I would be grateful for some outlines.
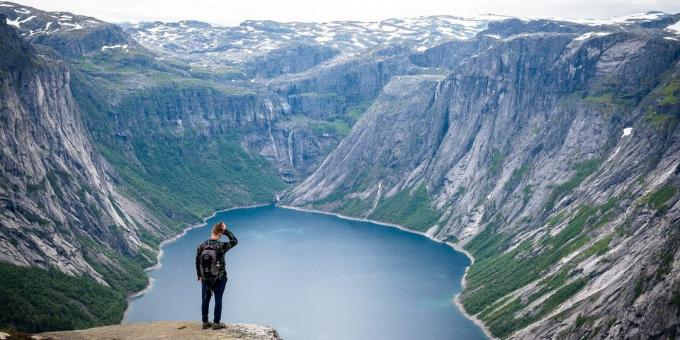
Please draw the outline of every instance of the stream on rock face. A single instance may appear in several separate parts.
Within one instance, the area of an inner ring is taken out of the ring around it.
[[[148,273],[154,282],[147,292],[132,301],[124,322],[140,322],[162,320],[200,320],[200,285],[196,280],[194,261],[197,245],[209,237],[211,224],[224,220],[239,240],[239,244],[226,254],[228,281],[223,301],[223,321],[231,323],[242,322],[273,326],[285,339],[485,339],[483,331],[464,315],[451,301],[461,288],[461,279],[470,259],[445,244],[433,241],[424,236],[374,223],[344,219],[331,215],[299,211],[273,206],[263,206],[223,211],[208,219],[206,225],[188,231],[186,235],[164,246],[160,267]]]

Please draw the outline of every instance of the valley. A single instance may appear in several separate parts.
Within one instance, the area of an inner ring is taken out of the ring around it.
[[[274,203],[403,225],[442,241],[454,243],[474,256],[460,300],[466,312],[481,320],[498,338],[665,338],[679,333],[680,147],[680,15],[654,12],[605,20],[528,19],[489,15],[471,18],[440,16],[394,19],[377,22],[284,23],[250,20],[232,28],[195,21],[116,24],[65,12],[48,12],[14,3],[0,1],[0,139],[2,144],[0,187],[0,303],[11,307],[0,314],[0,325],[31,331],[80,328],[120,322],[128,294],[147,285],[144,268],[155,264],[160,242],[217,210],[255,204]],[[54,324],[48,317],[70,304],[82,306],[65,321]],[[36,297],[34,280],[54,283],[49,299]],[[29,322],[14,313],[32,308],[42,317]],[[77,296],[70,286],[91,286],[92,295]],[[13,292],[15,281],[26,282],[26,290]],[[111,308],[101,311],[102,300]]]

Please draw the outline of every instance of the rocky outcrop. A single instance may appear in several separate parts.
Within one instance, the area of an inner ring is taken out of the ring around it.
[[[393,75],[408,74],[414,66],[408,61],[409,48],[397,45],[374,50],[350,57],[338,57],[304,72],[292,75],[283,76],[268,82],[268,86],[280,94],[286,96],[291,104],[293,111],[313,117],[322,117],[345,112],[350,106],[374,99]],[[318,100],[301,100],[310,97]]]
[[[251,61],[247,62],[244,67],[249,76],[256,77],[258,76],[268,78],[275,77],[283,74],[298,73],[313,67],[339,54],[338,50],[322,45],[312,45],[296,43],[286,45],[262,55],[256,57]]]
[[[96,339],[100,340],[119,339],[208,339],[239,340],[277,340],[281,339],[275,329],[268,327],[252,324],[227,324],[227,328],[220,330],[203,330],[199,322],[177,321],[160,321],[149,323],[136,323],[108,326],[74,331],[52,332],[37,334],[32,337],[39,339],[69,340],[84,339]]]
[[[120,27],[114,24],[106,23],[100,23],[102,24],[92,28],[84,29],[80,32],[74,33],[75,32],[56,33],[43,35],[39,35],[31,39],[32,42],[51,47],[65,57],[70,58],[76,58],[82,55],[97,53],[103,49],[112,47],[136,45],[136,42],[130,39],[128,35],[124,33]]]
[[[31,42],[47,46],[55,50],[65,57],[72,58],[92,54],[113,46],[137,46],[136,42],[123,32],[119,26],[93,18],[65,12],[48,12],[22,5],[3,1],[0,7],[0,14],[4,14],[8,20],[8,24],[16,29],[20,35]]]

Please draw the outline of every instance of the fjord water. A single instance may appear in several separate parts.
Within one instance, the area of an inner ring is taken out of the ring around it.
[[[473,322],[465,318],[451,301],[460,288],[461,278],[469,261],[466,256],[441,243],[435,242],[423,236],[372,223],[342,219],[335,216],[298,211],[271,206],[222,211],[207,221],[207,225],[191,230],[184,236],[165,246],[160,268],[149,273],[154,282],[149,292],[132,301],[125,322],[138,322],[158,320],[200,320],[200,286],[197,282],[194,263],[197,245],[209,236],[209,226],[221,220],[229,224],[240,243],[227,254],[228,281],[224,299],[223,321],[256,323],[275,327],[285,339],[484,339],[484,333]]]

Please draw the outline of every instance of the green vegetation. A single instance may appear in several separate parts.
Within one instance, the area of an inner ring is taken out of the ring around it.
[[[513,250],[500,256],[477,260],[468,273],[468,292],[463,299],[466,310],[474,314],[481,312],[482,310],[507,294],[537,279],[540,271],[547,269],[546,266],[553,263],[546,263],[540,269],[536,268],[545,260],[527,256],[532,244],[525,241]]]
[[[601,112],[606,115],[612,115],[618,110],[628,110],[634,102],[635,95],[618,92],[609,92],[613,88],[620,88],[620,83],[612,86],[606,86],[601,87],[601,91],[597,91],[594,93],[590,93],[581,99],[588,104],[594,106]],[[583,93],[580,94],[582,97]]]
[[[192,77],[203,79],[213,79],[222,80],[245,79],[246,75],[245,71],[241,68],[232,66],[224,66],[220,67],[208,68],[192,65],[190,70]]]
[[[680,81],[672,81],[664,86],[660,91],[661,95],[660,104],[663,105],[675,105],[680,104],[680,98],[678,98],[680,91]]]
[[[612,238],[611,236],[608,236],[596,242],[582,253],[578,255],[576,262],[580,262],[594,255],[600,256],[605,254],[609,249],[609,244]]]
[[[74,277],[61,273],[55,269],[45,270],[34,268],[19,267],[0,262],[0,320],[0,324],[20,331],[34,332],[54,330],[85,328],[120,322],[127,306],[125,291],[105,287],[88,277]]]
[[[227,67],[208,70],[200,67],[193,67],[170,60],[159,61],[152,55],[145,52],[132,50],[126,51],[111,50],[90,56],[84,56],[71,61],[71,68],[76,72],[84,73],[96,78],[101,85],[118,90],[128,91],[135,89],[129,85],[143,85],[147,87],[151,87],[170,82],[201,84],[205,84],[215,88],[227,88],[231,86],[225,84],[225,80],[243,79],[245,75],[241,68]]]
[[[339,201],[344,199],[346,194],[348,193],[343,190],[339,190],[334,192],[330,195],[323,199],[317,200],[311,204],[315,207],[321,207],[327,204]]]
[[[676,116],[669,114],[662,114],[655,111],[650,111],[648,110],[645,115],[645,118],[647,122],[657,129],[661,129],[666,126],[675,126],[680,119]]]
[[[346,112],[346,115],[350,117],[353,121],[352,124],[359,120],[366,110],[372,105],[373,101],[369,100],[370,101],[365,101],[353,106],[349,107]]]
[[[437,222],[440,216],[438,212],[430,207],[430,200],[424,185],[420,185],[414,190],[404,190],[400,192],[392,197],[380,200],[379,204],[369,217],[373,219],[393,223],[400,224],[412,229],[422,231],[426,230]]]
[[[466,245],[466,249],[474,255],[476,260],[468,271],[467,280],[468,285],[462,299],[465,309],[472,314],[476,314],[487,324],[494,335],[504,337],[544,316],[583,288],[586,283],[585,279],[573,277],[572,270],[581,262],[592,256],[600,256],[607,253],[612,236],[607,236],[594,243],[561,267],[558,272],[546,278],[541,278],[562,259],[580,249],[592,240],[588,232],[605,224],[610,220],[614,208],[618,203],[618,199],[613,198],[599,206],[582,206],[570,215],[563,211],[551,217],[545,224],[552,229],[567,220],[567,224],[555,235],[546,234],[536,239],[527,239],[507,250],[511,245],[510,241],[512,237],[499,231],[504,222],[497,217],[491,220],[483,231],[474,238]],[[506,303],[508,294],[534,281],[539,281],[540,289],[525,300],[514,300]],[[551,294],[541,305],[538,311],[518,318],[515,314],[530,303],[547,294]]]
[[[499,310],[494,313],[488,314],[485,319],[492,333],[497,336],[502,338],[508,336],[513,332],[526,326],[546,315],[552,311],[562,303],[580,291],[585,286],[586,282],[584,279],[578,279],[573,282],[566,285],[556,291],[544,301],[539,310],[535,313],[517,319],[513,315],[528,303],[516,299]]]
[[[560,211],[559,213],[555,215],[550,217],[547,221],[547,226],[552,229],[553,228],[561,223],[565,220],[566,216],[566,215],[565,211]]]
[[[499,226],[504,222],[497,219],[494,219],[474,238],[466,245],[466,249],[470,251],[475,257],[478,260],[491,257],[501,250],[507,248],[511,239],[512,238],[498,231]]]
[[[148,280],[142,266],[149,266],[153,264],[146,261],[134,260],[130,258],[119,255],[110,251],[100,250],[96,250],[97,255],[93,255],[96,251],[90,250],[86,252],[86,260],[97,272],[104,276],[106,281],[112,286],[123,292],[138,291],[146,287]],[[115,261],[118,266],[114,267],[110,265],[105,265],[93,258],[95,256],[104,256],[109,259]]]
[[[122,181],[119,186],[128,195],[141,202],[167,225],[175,229],[195,221],[215,210],[240,205],[272,201],[275,192],[285,187],[270,162],[260,156],[247,152],[236,138],[237,132],[228,130],[222,134],[207,136],[201,131],[195,131],[191,126],[181,129],[167,122],[176,122],[186,110],[212,111],[236,102],[247,106],[253,104],[254,94],[249,90],[221,85],[209,79],[198,79],[186,74],[190,70],[184,65],[158,62],[146,55],[133,53],[83,58],[75,62],[71,85],[72,91],[82,111],[84,120],[99,152],[114,166]],[[132,83],[142,87],[136,91],[130,91]],[[209,100],[196,101],[197,97],[205,97]]]
[[[635,301],[645,290],[645,283],[647,282],[646,278],[642,277],[638,277],[636,280],[634,288],[634,295]]]
[[[177,229],[218,209],[240,205],[272,201],[275,192],[286,188],[271,163],[261,156],[247,152],[235,137],[238,131],[217,132],[209,136],[190,127],[179,129],[174,125],[185,111],[208,112],[226,108],[236,102],[255,106],[252,90],[219,84],[213,75],[204,74],[202,79],[193,77],[202,71],[169,62],[160,63],[151,56],[138,52],[124,53],[109,52],[72,61],[71,89],[82,113],[83,121],[96,148],[115,169],[117,186],[126,195],[142,203],[167,227]],[[155,235],[141,229],[139,237],[147,246],[135,255],[104,247],[84,234],[74,233],[85,259],[104,279],[110,287],[103,286],[88,276],[73,277],[52,269],[24,268],[0,263],[0,326],[22,331],[40,331],[91,327],[120,322],[127,305],[127,294],[146,287],[147,281],[143,268],[154,263],[159,240]],[[57,196],[67,194],[64,188],[72,187],[81,188],[75,193],[92,214],[101,214],[87,183],[73,183],[74,179],[65,172],[50,172],[37,183],[30,183],[29,192],[41,193],[50,185]],[[52,224],[40,216],[28,215],[29,221],[45,224]],[[114,209],[121,213],[121,207],[109,196]],[[4,188],[15,187],[13,183],[0,182]],[[113,230],[117,226],[100,226]],[[195,101],[203,95],[207,100]]]
[[[524,177],[530,170],[530,165],[525,164],[520,167],[516,169],[512,172],[511,176],[504,186],[504,190],[509,193],[513,191],[519,184]],[[525,192],[524,195],[528,195]],[[529,196],[530,194],[532,192],[529,192]],[[524,189],[526,190],[526,186]],[[529,186],[529,190],[531,190],[530,188]]]
[[[676,188],[670,185],[665,185],[659,189],[647,195],[642,199],[642,203],[650,206],[656,210],[662,211],[666,208],[666,204],[668,200],[674,196],[677,190]]]
[[[494,148],[490,156],[489,170],[492,175],[495,175],[499,173],[502,169],[504,158],[501,154],[498,149]]]
[[[578,279],[573,282],[557,290],[554,294],[547,298],[543,304],[541,316],[545,315],[548,312],[553,310],[562,303],[580,291],[586,285],[587,281],[584,279]]]
[[[331,121],[316,121],[310,124],[310,128],[317,133],[325,133],[337,135],[341,136],[345,136],[349,133],[351,129],[349,125],[343,120],[339,119],[335,119]]]
[[[187,222],[199,219],[212,211],[253,202],[267,202],[273,199],[274,191],[283,189],[284,185],[276,175],[269,162],[258,156],[249,154],[234,141],[224,138],[216,137],[210,138],[196,137],[188,138],[160,138],[152,140],[139,140],[134,143],[134,154],[140,165],[134,164],[112,148],[98,144],[98,149],[116,168],[127,184],[123,188],[126,193],[167,216],[180,225]]]
[[[666,248],[661,251],[658,255],[659,259],[657,268],[655,272],[655,277],[657,281],[660,281],[666,277],[671,271],[673,266],[674,258],[674,253],[675,255],[674,249],[670,248],[670,249]]]
[[[598,96],[589,95],[584,98],[585,101],[592,104],[607,105],[614,105],[614,99],[612,94],[610,93],[604,93],[606,94],[596,95]]]
[[[572,168],[576,173],[567,181],[561,184],[554,186],[550,195],[545,204],[545,209],[548,211],[552,210],[555,204],[561,198],[568,194],[582,183],[584,179],[591,175],[598,169],[602,162],[600,159],[593,159],[585,161],[576,165]]]
[[[318,134],[326,133],[332,135],[345,136],[350,133],[351,128],[346,120],[339,116],[331,116],[324,120],[314,119],[308,116],[300,114],[296,114],[288,117],[288,121],[298,126],[304,126],[308,127]]]
[[[680,104],[680,81],[672,79],[670,81],[664,82],[657,86],[650,95],[654,99],[653,103],[645,108],[645,120],[657,130],[662,130],[668,127],[672,129],[680,122],[680,118],[677,113],[671,108]]]
[[[335,210],[342,214],[350,216],[358,216],[370,209],[372,203],[370,199],[364,200],[357,198],[349,198],[343,200],[341,206]]]
[[[674,305],[679,308],[680,308],[680,290],[677,290],[673,292],[670,300],[670,303]]]

